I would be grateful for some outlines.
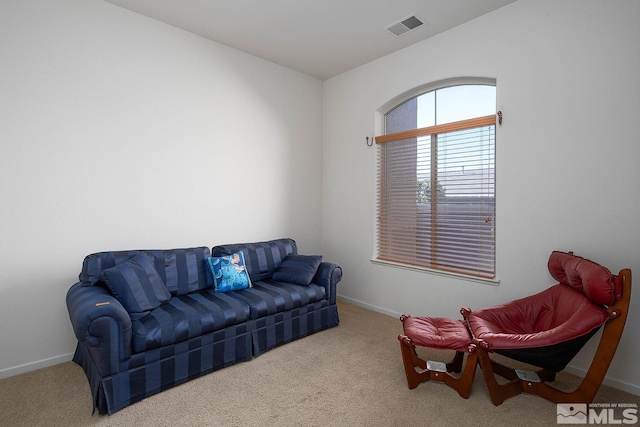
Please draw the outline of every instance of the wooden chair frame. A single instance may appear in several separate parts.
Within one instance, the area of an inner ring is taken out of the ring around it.
[[[457,391],[459,395],[465,399],[469,397],[478,361],[478,357],[475,344],[470,344],[466,352],[461,351],[456,351],[452,360],[446,364],[446,372],[427,369],[427,362],[418,356],[414,345],[411,339],[405,335],[399,335],[398,339],[400,343],[402,357],[406,376],[409,389],[414,389],[421,383],[426,382],[431,380],[444,383]],[[457,377],[450,373],[463,373]],[[463,371],[462,368],[466,353],[466,361]]]
[[[623,278],[623,289],[622,298],[607,308],[611,317],[605,324],[597,349],[589,369],[581,382],[573,392],[566,392],[556,389],[545,382],[555,380],[555,372],[545,369],[536,372],[542,381],[538,382],[519,378],[515,370],[500,363],[490,358],[491,349],[481,340],[474,340],[477,347],[478,361],[481,367],[493,404],[497,406],[509,398],[524,392],[538,395],[554,403],[565,403],[570,402],[591,403],[603,381],[615,353],[624,328],[629,309],[631,289],[631,269],[623,269],[617,274]],[[510,381],[504,384],[497,383],[496,374]]]

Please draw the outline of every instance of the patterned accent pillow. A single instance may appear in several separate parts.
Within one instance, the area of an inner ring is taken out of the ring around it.
[[[129,313],[139,313],[151,310],[168,301],[171,296],[159,274],[149,259],[143,254],[139,254],[125,262],[103,271],[102,276],[105,283],[111,292],[120,302]]]
[[[214,292],[224,292],[252,287],[252,285],[246,267],[243,252],[238,252],[228,256],[218,257],[209,257],[205,259],[208,268],[214,280]]]
[[[288,255],[272,276],[273,280],[298,284],[303,285],[309,285],[313,279],[322,260],[322,256],[312,255]]]

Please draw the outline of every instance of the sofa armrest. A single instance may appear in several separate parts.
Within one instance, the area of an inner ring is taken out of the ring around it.
[[[121,361],[127,360],[131,357],[132,335],[132,328],[131,319],[128,313],[117,299],[106,289],[100,286],[85,286],[80,282],[75,284],[68,290],[66,301],[72,326],[78,341],[88,347],[100,359],[95,362],[102,376],[118,372]]]
[[[342,269],[338,264],[330,262],[322,262],[319,267],[313,280],[313,283],[323,286],[325,288],[326,296],[330,303],[331,304],[336,304],[337,283],[342,279]]]

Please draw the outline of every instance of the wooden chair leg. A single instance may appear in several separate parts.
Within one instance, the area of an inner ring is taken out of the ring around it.
[[[516,377],[515,372],[512,375],[510,369],[490,359],[488,351],[479,345],[477,351],[480,366],[493,404],[497,406],[504,402],[504,400],[519,394],[522,392],[521,380]],[[495,376],[497,371],[498,375],[502,376],[510,381],[504,384],[499,384]]]
[[[456,390],[460,396],[466,399],[470,396],[472,386],[478,362],[478,356],[475,348],[466,354],[467,356],[464,370],[459,378],[456,378],[447,373],[444,378],[445,383]],[[464,356],[464,352],[457,352],[456,357],[459,355]]]
[[[398,338],[400,342],[401,351],[407,382],[409,389],[415,389],[420,383],[432,380],[444,383],[457,391],[460,396],[466,399],[470,394],[477,364],[477,355],[475,351],[475,346],[468,351],[464,371],[462,369],[465,353],[461,351],[457,351],[452,361],[446,364],[447,372],[443,372],[427,369],[427,362],[423,360],[418,356],[410,338],[401,334]],[[458,377],[451,376],[450,372],[462,372],[462,376]],[[416,367],[422,369],[422,372],[416,371]]]
[[[416,352],[415,347],[409,337],[405,335],[399,335],[398,338],[400,345],[406,379],[409,389],[415,389],[420,383],[428,381],[431,379],[430,373],[427,369],[427,363],[418,356]],[[399,318],[403,323],[412,316],[403,315]],[[422,369],[421,373],[416,371],[416,367]]]
[[[426,369],[426,362],[418,357],[414,347],[411,343],[411,341],[407,336],[401,335],[399,337],[401,352],[407,381],[409,390],[417,387],[420,383],[425,382],[430,380],[429,372]],[[415,370],[416,367],[426,370],[424,371],[419,373]]]

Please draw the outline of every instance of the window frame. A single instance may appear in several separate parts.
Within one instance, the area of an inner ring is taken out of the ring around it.
[[[497,103],[497,79],[468,77],[443,80],[418,87],[404,93],[394,98],[377,111],[376,118],[376,124],[380,135],[375,138],[376,145],[385,143],[391,140],[397,140],[422,137],[426,134],[435,134],[434,129],[439,134],[447,132],[449,128],[455,129],[461,124],[474,128],[485,126],[494,126],[493,145],[493,150],[496,149],[497,126],[496,113],[457,122],[441,124],[397,132],[387,135],[385,127],[386,115],[403,104],[421,95],[437,90],[455,86],[472,85],[484,85],[493,86],[496,91],[496,105]],[[375,221],[375,240],[374,255],[371,261],[372,263],[431,273],[438,275],[465,279],[465,280],[497,285],[499,282],[497,268],[497,237],[494,233],[493,241],[494,253],[492,275],[476,274],[470,271],[459,271],[455,268],[451,269],[434,266],[418,265],[401,261],[395,261],[381,258],[379,253],[380,235],[379,221],[381,189],[378,182],[381,171],[381,149],[377,149],[376,172],[376,195],[377,199]],[[494,175],[493,185],[494,211],[493,221],[495,221],[496,184]],[[494,153],[493,168],[495,174],[497,159]]]

